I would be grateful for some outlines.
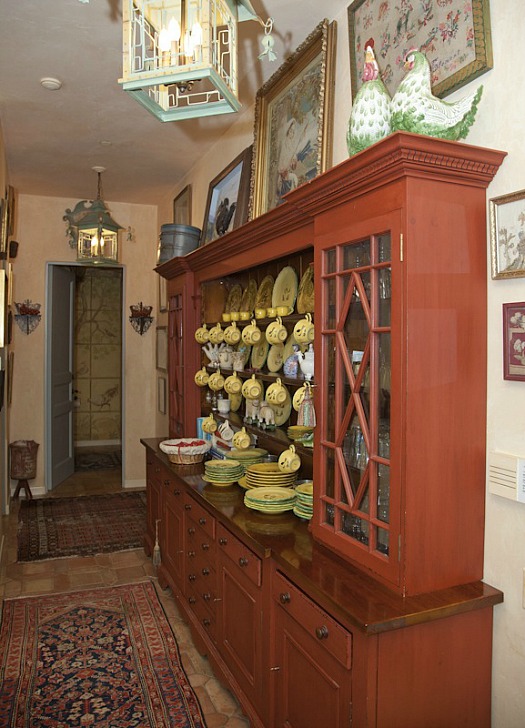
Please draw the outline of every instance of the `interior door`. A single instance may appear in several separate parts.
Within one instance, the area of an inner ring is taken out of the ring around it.
[[[73,349],[72,345],[75,277],[69,266],[48,265],[48,295],[47,316],[46,389],[47,395],[46,418],[46,488],[50,490],[74,473],[73,430]]]

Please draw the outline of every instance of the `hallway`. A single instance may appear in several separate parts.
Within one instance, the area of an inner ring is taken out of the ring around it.
[[[5,598],[61,592],[86,588],[104,587],[150,579],[156,583],[155,572],[151,562],[141,549],[86,557],[73,557],[44,561],[17,563],[17,545],[18,501],[11,501],[11,514],[0,518],[0,539],[3,545],[0,563],[0,598]],[[207,659],[201,656],[194,647],[189,629],[179,615],[176,604],[169,590],[164,592],[157,586],[160,601],[176,636],[184,668],[201,704],[208,728],[248,728],[249,724],[231,694],[216,680]],[[75,473],[46,497],[67,497],[118,492],[121,488],[121,473],[119,469],[104,471]]]

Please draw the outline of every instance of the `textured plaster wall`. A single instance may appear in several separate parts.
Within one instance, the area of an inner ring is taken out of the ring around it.
[[[69,247],[62,218],[65,210],[74,206],[77,200],[25,195],[19,195],[17,201],[18,209],[16,238],[20,243],[19,254],[13,262],[14,284],[14,301],[18,302],[28,299],[42,304],[42,321],[36,330],[28,337],[14,326],[13,349],[15,354],[12,405],[9,412],[10,424],[10,440],[33,439],[40,443],[37,468],[37,478],[32,483],[37,493],[44,487],[44,370],[46,301],[45,296],[46,262],[74,262],[77,253]],[[141,437],[155,436],[157,431],[155,417],[156,406],[155,349],[155,322],[143,337],[133,331],[128,321],[129,306],[140,301],[153,305],[157,316],[157,281],[153,269],[156,263],[157,209],[151,206],[107,202],[114,219],[126,228],[130,226],[134,233],[134,241],[123,241],[119,258],[124,267],[124,317],[123,340],[124,360],[123,405],[124,412],[123,433],[124,462],[123,467],[124,482],[129,485],[145,484],[144,452],[138,443]]]
[[[485,581],[505,591],[505,603],[495,608],[493,679],[493,728],[523,728],[525,713],[525,692],[523,688],[523,675],[525,671],[525,610],[522,603],[525,560],[525,505],[511,502],[487,493],[485,559]],[[451,102],[483,83],[484,91],[476,122],[466,142],[470,144],[505,150],[508,156],[487,193],[488,198],[525,188],[523,138],[523,120],[525,116],[525,84],[522,71],[525,66],[523,0],[491,0],[490,5],[495,68],[446,99]],[[525,457],[525,383],[504,381],[502,375],[502,302],[525,301],[525,278],[493,281],[490,276],[490,259],[488,239],[478,241],[487,250],[488,322],[488,414],[487,449],[503,450]],[[247,110],[213,150],[197,163],[185,180],[170,192],[159,208],[160,222],[171,222],[171,199],[188,183],[192,183],[194,224],[201,227],[209,182],[253,139],[253,108]],[[341,11],[336,18],[338,27],[333,163],[340,162],[347,157],[345,136],[351,102],[347,18],[348,0],[341,0]],[[322,6],[318,18],[312,17],[312,29],[322,17]],[[458,248],[462,240],[458,234]]]

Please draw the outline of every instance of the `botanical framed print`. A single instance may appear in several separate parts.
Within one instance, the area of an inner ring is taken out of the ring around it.
[[[336,25],[325,20],[318,26],[257,93],[255,111],[254,148],[250,195],[250,218],[254,218],[280,205],[286,193],[315,177],[330,166],[332,148],[334,64]]]
[[[204,217],[200,245],[206,245],[245,223],[247,219],[248,211],[250,176],[251,169],[252,145],[242,152],[210,182]]]
[[[519,303],[511,303],[503,304],[504,372],[504,379],[509,380],[514,380],[525,381],[525,302]]]
[[[349,41],[352,94],[353,98],[362,84],[361,76],[364,60],[364,45],[370,37],[374,39],[376,56],[382,78],[389,92],[393,95],[404,75],[403,64],[406,53],[415,47],[423,52],[430,63],[433,95],[444,97],[493,67],[489,0],[439,0],[435,2],[429,0],[419,3],[402,2],[397,3],[392,0],[355,0],[348,8]]]
[[[167,371],[168,367],[168,334],[166,326],[162,326],[156,327],[156,367],[158,370]]]
[[[191,225],[192,211],[191,185],[187,185],[173,200],[173,220],[174,224],[186,225],[187,226]]]
[[[525,276],[525,189],[513,193],[494,198],[489,201],[490,232],[491,244],[491,266],[493,279],[508,278]]]
[[[158,409],[161,414],[166,414],[166,394],[167,390],[165,377],[158,377],[157,380]]]

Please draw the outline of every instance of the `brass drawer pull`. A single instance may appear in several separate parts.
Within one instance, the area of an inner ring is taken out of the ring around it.
[[[191,527],[189,528],[188,529],[188,534],[190,535],[194,535],[196,531],[195,532],[195,528]]]
[[[196,552],[194,551],[188,551],[188,557],[190,558],[194,558],[196,556]]]
[[[185,510],[190,511],[192,509],[192,505],[187,503],[184,506]]]
[[[175,496],[179,496],[181,495],[181,491],[179,489],[175,489],[177,490],[173,490],[175,491],[173,492]]]
[[[280,602],[284,605],[290,603],[291,599],[290,593],[286,592],[287,593],[281,593],[279,597]]]
[[[324,624],[323,626],[316,628],[315,632],[318,639],[322,640],[323,639],[327,639],[329,635],[329,633],[328,629]]]
[[[199,518],[199,524],[201,525],[205,525],[207,521],[208,520],[204,517],[200,517],[202,518]]]
[[[195,604],[197,600],[196,599],[194,596],[190,596],[188,600],[191,605]]]
[[[226,538],[222,537],[219,539],[219,543],[222,547],[223,546],[227,545],[228,542]]]
[[[209,618],[205,618],[204,620],[203,618],[203,623],[205,627],[209,627],[211,624],[211,620]]]
[[[201,546],[202,550],[206,551],[209,550],[210,546],[210,544],[208,543],[202,543]]]
[[[190,574],[188,577],[189,581],[192,582],[196,581],[196,577],[197,578],[195,574]]]
[[[245,567],[248,566],[248,559],[245,557],[240,557],[239,560],[239,564],[241,567]]]
[[[210,569],[206,567],[202,569],[202,573],[205,577],[206,576],[210,574]]]
[[[211,594],[209,593],[204,593],[202,596],[204,601],[208,602],[209,601],[211,600]]]

